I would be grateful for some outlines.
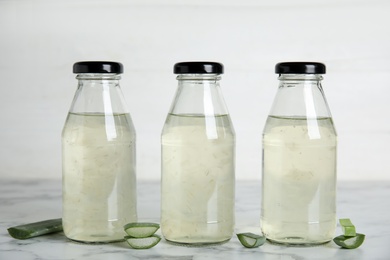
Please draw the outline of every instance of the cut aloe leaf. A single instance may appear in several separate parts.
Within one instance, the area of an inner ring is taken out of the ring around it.
[[[160,225],[156,223],[140,222],[135,222],[133,223],[129,223],[124,226],[124,229],[127,234],[132,237],[137,238],[144,238],[152,236],[160,227]]]
[[[129,236],[126,236],[125,239],[130,246],[131,247],[134,249],[148,249],[153,247],[159,243],[161,239],[161,237],[157,235],[151,235],[153,236],[142,238],[137,238]]]
[[[238,233],[237,236],[239,240],[244,247],[251,248],[259,247],[265,243],[266,239],[264,236],[257,235],[252,233]]]
[[[53,219],[27,224],[11,227],[7,229],[9,234],[14,238],[17,239],[27,239],[47,234],[59,232],[63,230],[62,223],[62,219],[60,218],[58,219]]]
[[[356,231],[355,227],[352,223],[350,219],[339,219],[339,222],[342,228],[342,229],[344,236],[349,236],[351,237],[356,236]]]
[[[334,238],[333,240],[335,243],[343,248],[349,249],[353,249],[357,248],[362,245],[365,239],[365,235],[363,234],[356,233],[356,236],[350,237],[352,236],[347,236],[341,235]]]

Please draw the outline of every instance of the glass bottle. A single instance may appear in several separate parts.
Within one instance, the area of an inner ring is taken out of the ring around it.
[[[178,88],[172,105],[163,128],[161,140],[162,146],[162,189],[161,226],[164,237],[169,241],[175,243],[200,246],[210,244],[216,244],[228,241],[232,235],[234,227],[235,179],[235,133],[219,85],[220,76],[223,72],[223,65],[215,62],[184,62],[175,64],[173,73],[178,74]]]
[[[100,62],[91,61],[74,63],[73,72],[77,73],[78,87],[67,117],[62,134],[63,188],[63,226],[65,235],[70,239],[88,243],[111,242],[122,240],[125,234],[123,228],[126,223],[137,221],[136,204],[136,176],[135,131],[130,115],[126,109],[124,99],[119,85],[120,75],[123,71],[122,64],[114,62]]]
[[[276,64],[275,70],[279,75],[279,88],[275,98],[263,132],[262,204],[261,225],[263,234],[270,240],[277,243],[305,245],[326,243],[333,238],[336,225],[336,159],[337,137],[330,111],[327,104],[321,84],[322,76],[326,69],[324,64],[312,62],[285,62]]]

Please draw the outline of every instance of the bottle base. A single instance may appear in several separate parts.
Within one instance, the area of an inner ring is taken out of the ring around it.
[[[185,247],[205,247],[219,245],[227,243],[229,240],[230,242],[230,238],[222,241],[212,242],[183,242],[175,241],[167,239],[165,239],[168,243],[173,245]]]
[[[108,239],[107,236],[104,240],[103,237],[100,237],[95,240],[92,240],[92,237],[91,240],[83,240],[66,237],[71,241],[80,244],[97,244],[95,245],[101,244],[116,243],[125,241],[125,239],[124,238],[118,239],[120,238],[112,239]]]
[[[268,241],[273,244],[288,246],[297,247],[313,247],[322,245],[327,243],[331,241],[331,239],[324,240],[318,241],[312,241],[305,239],[307,238],[299,237],[285,237],[283,238],[274,239],[272,238],[267,238]]]

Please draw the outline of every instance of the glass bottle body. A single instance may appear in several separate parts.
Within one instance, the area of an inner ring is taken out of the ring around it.
[[[137,220],[136,205],[136,185],[135,130],[130,116],[124,107],[123,98],[119,87],[118,76],[97,74],[99,75],[79,75],[79,86],[65,124],[62,135],[63,173],[63,224],[65,236],[73,240],[90,243],[103,242],[110,242],[122,240],[125,234],[123,230],[124,224]]]
[[[231,238],[234,227],[235,170],[235,135],[231,121],[220,92],[217,76],[185,75],[187,76],[179,76],[179,86],[174,103],[167,117],[162,133],[161,141],[162,145],[162,204],[161,221],[162,233],[167,240],[176,243],[191,245],[202,245],[220,243],[227,241]]]
[[[280,243],[308,245],[329,242],[333,237],[336,225],[336,174],[337,136],[329,110],[320,83],[322,77],[318,75],[281,75],[279,89],[263,133],[263,163],[261,228],[263,233],[269,240]]]

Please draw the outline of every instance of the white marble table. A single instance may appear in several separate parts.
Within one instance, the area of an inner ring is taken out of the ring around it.
[[[222,245],[202,248],[191,248],[172,245],[163,240],[154,248],[146,250],[134,250],[129,248],[125,242],[121,243],[94,245],[79,244],[66,239],[62,233],[44,236],[26,240],[15,240],[9,236],[6,229],[11,226],[53,218],[61,217],[61,181],[36,180],[30,181],[0,180],[0,260],[68,259],[102,260],[141,259],[196,259],[265,259],[269,260],[276,259],[286,260],[323,259],[390,259],[390,182],[341,182],[338,186],[338,217],[347,217],[352,219],[357,228],[358,232],[366,234],[366,241],[360,248],[353,250],[341,249],[332,242],[321,246],[313,247],[290,247],[275,245],[268,242],[259,248],[251,249],[244,248],[235,236],[227,243]],[[238,182],[236,186],[236,232],[249,231],[259,233],[260,199],[260,181]],[[159,221],[160,200],[159,195],[160,191],[158,182],[139,182],[138,187],[138,211],[140,221]],[[339,227],[336,232],[342,233]]]

